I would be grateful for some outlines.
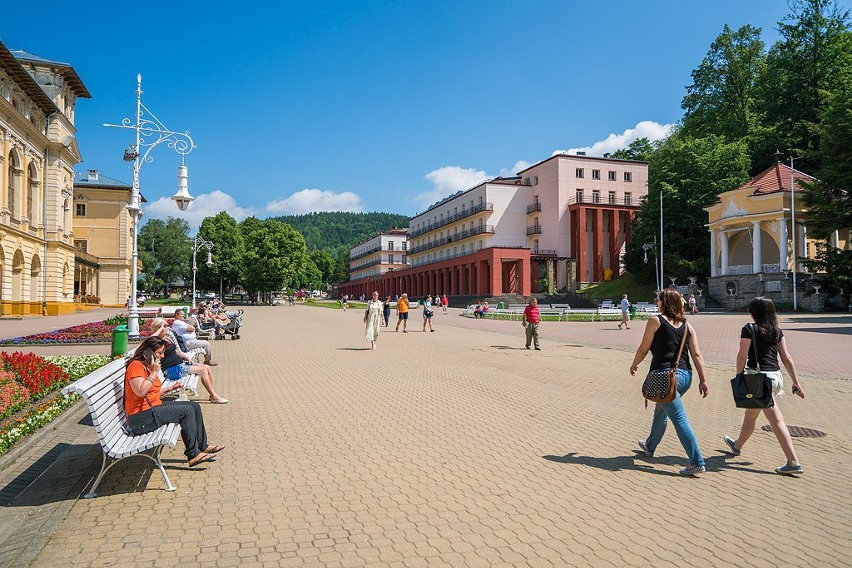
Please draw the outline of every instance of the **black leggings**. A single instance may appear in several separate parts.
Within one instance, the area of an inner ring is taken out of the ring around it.
[[[159,424],[176,423],[180,424],[182,439],[186,448],[184,452],[188,459],[192,459],[208,447],[206,430],[204,424],[201,406],[195,401],[165,401],[160,406],[129,416],[129,422],[132,429],[135,424],[140,424],[147,421],[149,413],[154,412]]]

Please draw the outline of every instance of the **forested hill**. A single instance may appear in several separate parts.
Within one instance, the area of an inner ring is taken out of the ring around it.
[[[290,225],[304,236],[308,251],[324,249],[337,249],[342,246],[347,248],[382,231],[397,227],[401,228],[408,227],[409,217],[400,214],[382,213],[320,212],[301,215],[289,215],[275,218]]]

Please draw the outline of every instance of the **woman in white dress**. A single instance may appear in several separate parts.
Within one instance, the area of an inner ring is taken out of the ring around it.
[[[366,325],[365,339],[371,343],[371,349],[375,350],[379,334],[379,328],[381,324],[382,313],[383,307],[382,303],[379,299],[378,291],[374,291],[371,298],[368,302],[364,317],[364,321]]]

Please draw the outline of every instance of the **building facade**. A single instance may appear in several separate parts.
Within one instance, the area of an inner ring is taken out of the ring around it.
[[[708,228],[711,233],[709,295],[730,309],[745,306],[755,295],[765,295],[776,302],[791,303],[793,298],[793,279],[797,280],[797,304],[808,309],[821,310],[820,298],[814,298],[809,275],[800,261],[811,257],[815,254],[815,239],[808,236],[805,222],[807,211],[802,200],[802,182],[811,182],[815,179],[801,171],[794,171],[784,164],[777,163],[736,189],[720,194],[718,202],[706,209],[709,219]],[[832,235],[831,244],[837,248],[848,249],[850,245],[849,228],[839,229]]]
[[[72,194],[74,166],[82,160],[75,138],[74,111],[77,99],[91,96],[71,65],[52,61],[20,51],[10,51],[0,41],[0,195],[0,312],[4,315],[61,314],[74,312],[73,285],[75,258],[73,242]]]
[[[356,245],[350,250],[349,271],[350,279],[374,278],[384,273],[405,268],[407,264],[408,244],[407,239],[408,229],[394,228],[379,234]]]
[[[647,191],[647,162],[558,154],[520,172],[517,177],[493,179],[448,197],[412,218],[409,229],[408,268],[404,271],[372,278],[350,276],[350,281],[339,285],[340,294],[361,295],[377,290],[383,295],[407,292],[415,296],[438,294],[473,296],[528,295],[535,293],[553,293],[559,289],[574,289],[577,283],[603,280],[608,271],[615,277],[621,272],[621,256],[629,235],[630,222]]]
[[[74,294],[79,299],[94,297],[96,302],[106,306],[117,307],[124,306],[130,292],[133,227],[126,208],[130,204],[132,185],[102,175],[98,170],[91,169],[75,175],[73,187],[73,204],[75,261]]]

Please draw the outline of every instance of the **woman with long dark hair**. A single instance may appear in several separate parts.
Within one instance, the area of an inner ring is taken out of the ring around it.
[[[159,375],[162,359],[165,353],[167,341],[159,336],[149,336],[138,347],[126,365],[124,405],[130,428],[134,435],[139,435],[154,431],[164,424],[177,423],[181,425],[181,436],[185,446],[185,453],[190,467],[212,460],[215,454],[225,448],[220,445],[208,445],[206,431],[200,405],[193,401],[161,401],[160,397],[162,385]],[[163,393],[182,387],[178,382]]]
[[[803,399],[805,395],[797,376],[795,364],[788,351],[783,333],[780,328],[773,301],[764,297],[756,297],[750,303],[749,312],[754,322],[754,328],[758,361],[755,361],[750,324],[743,327],[741,332],[740,345],[736,361],[736,370],[741,373],[746,367],[754,369],[759,362],[760,372],[767,374],[772,381],[773,398],[775,406],[763,409],[746,409],[739,437],[735,440],[726,435],[724,439],[731,453],[736,456],[740,455],[744,445],[754,431],[757,418],[762,410],[768,420],[777,439],[787,459],[787,463],[775,469],[778,474],[790,475],[803,473],[803,468],[798,460],[793,443],[782,414],[777,405],[777,398],[783,396],[783,378],[778,361],[779,356],[790,377],[792,384],[792,392]]]
[[[703,359],[695,331],[685,318],[681,296],[675,289],[666,288],[660,293],[658,299],[659,316],[648,320],[642,340],[630,368],[631,375],[635,376],[638,367],[650,350],[652,354],[651,370],[670,369],[675,365],[677,381],[677,394],[672,402],[656,404],[650,433],[646,439],[638,441],[638,445],[647,457],[652,457],[666,430],[667,421],[671,419],[681,443],[689,458],[689,465],[680,470],[681,475],[696,475],[705,472],[705,462],[692,429],[688,421],[681,398],[691,386],[692,374],[689,358],[691,354],[699,379],[699,389],[703,397],[707,396],[708,390]],[[688,334],[680,359],[674,363],[684,333]]]

